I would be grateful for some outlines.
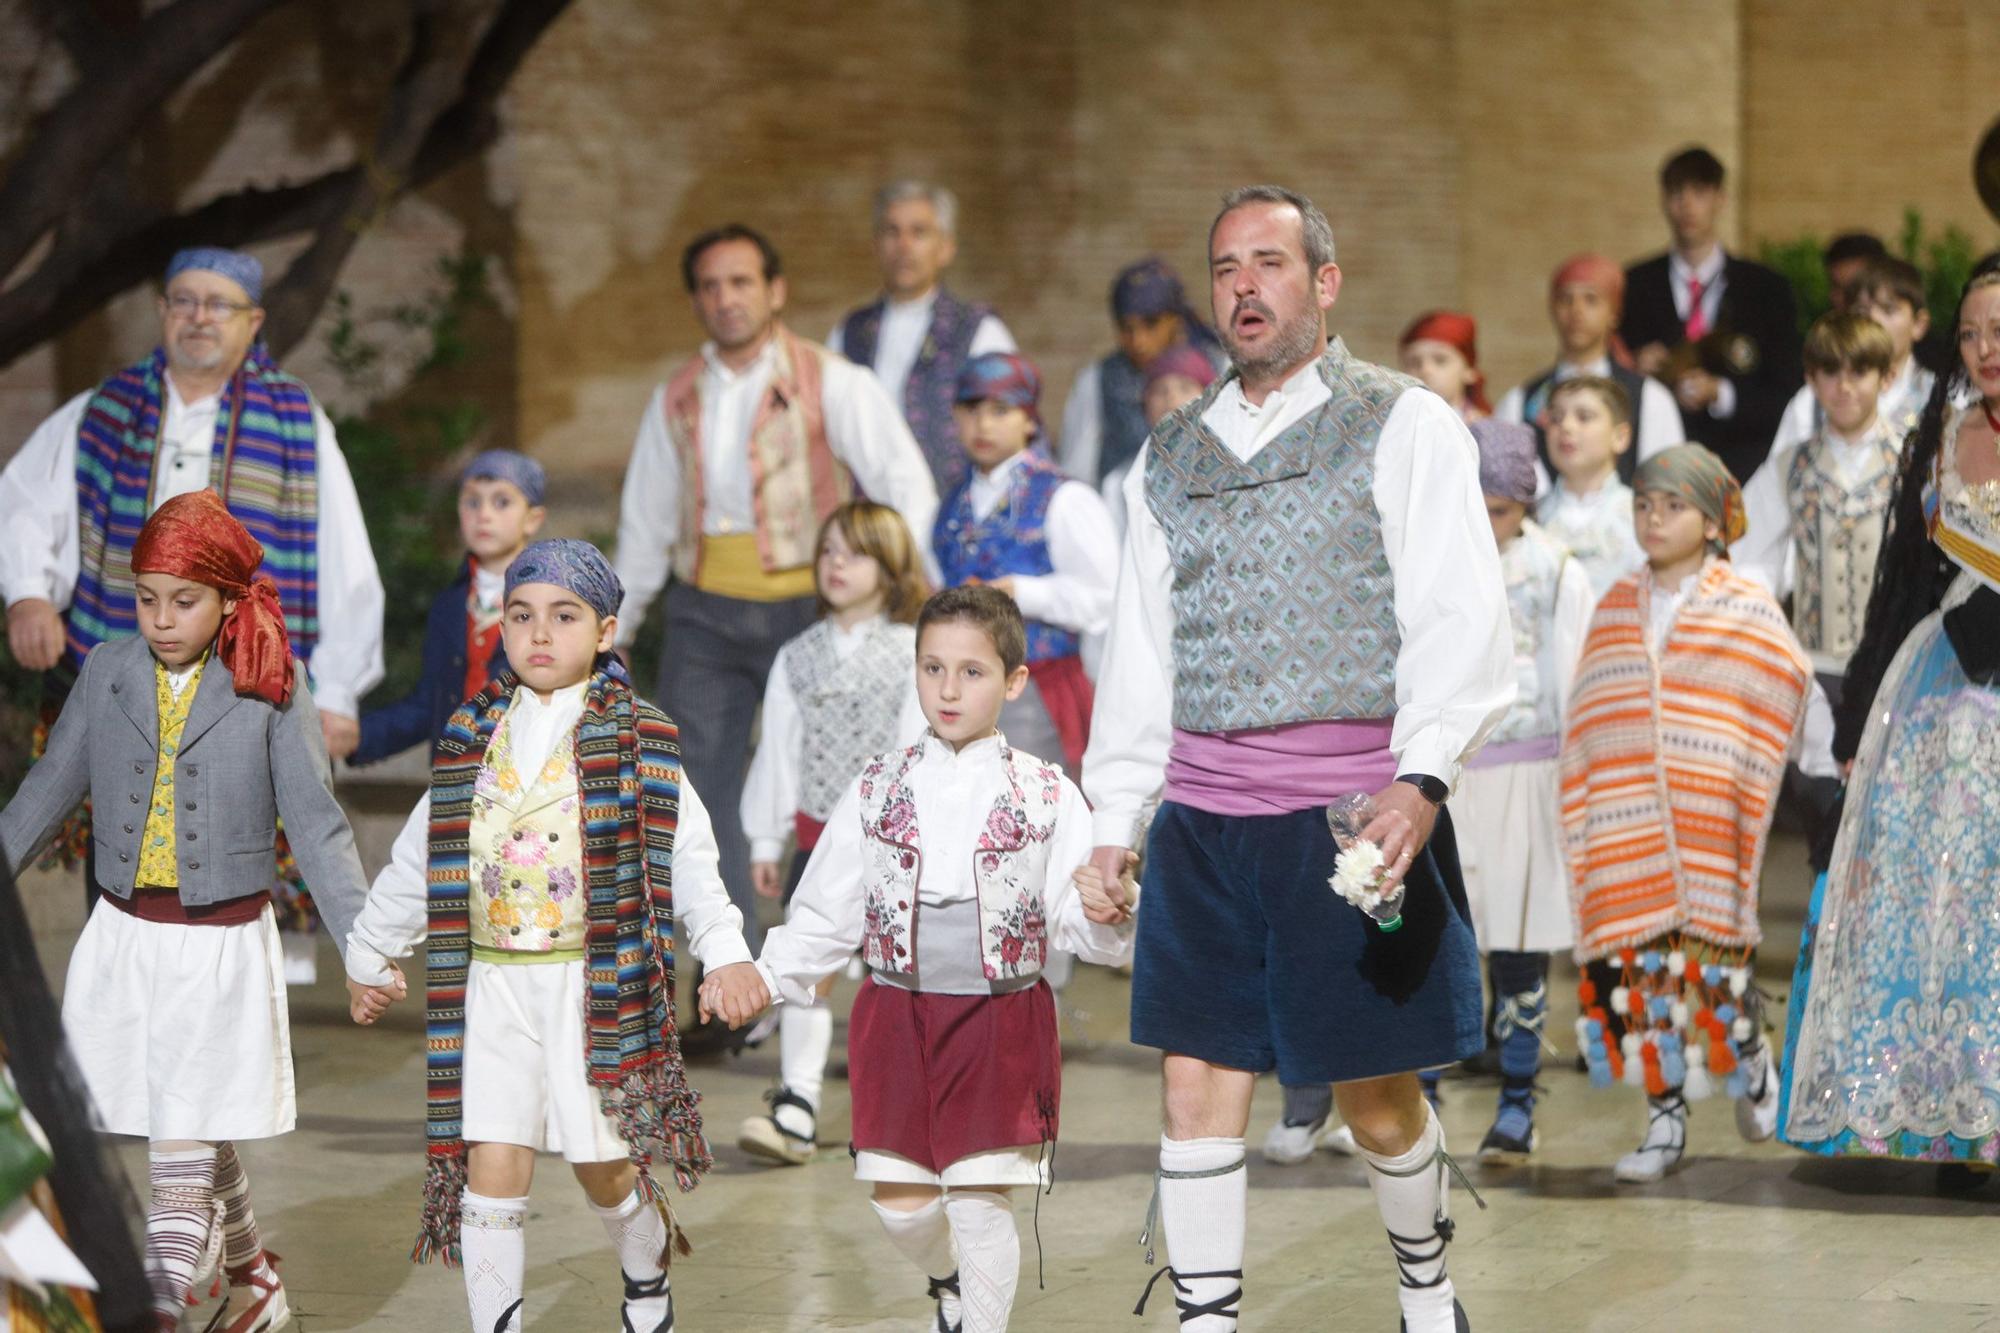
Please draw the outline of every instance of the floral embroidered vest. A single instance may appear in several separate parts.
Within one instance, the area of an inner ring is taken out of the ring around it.
[[[915,657],[915,628],[882,620],[869,626],[860,645],[843,661],[835,645],[836,632],[830,621],[822,620],[789,642],[785,656],[787,680],[798,703],[804,738],[798,797],[800,813],[823,822],[870,758],[895,744],[897,722],[908,691]]]
[[[854,492],[851,476],[828,443],[821,400],[823,358],[833,354],[796,336],[780,325],[773,334],[777,342],[777,368],[752,421],[749,438],[757,551],[766,574],[811,566],[816,556],[815,540],[821,520]],[[699,356],[680,368],[668,383],[663,400],[664,420],[681,468],[680,521],[671,559],[675,577],[691,583],[698,581],[702,544],[703,487],[700,384],[703,362]]]
[[[1850,491],[1824,462],[1825,438],[1818,435],[1794,452],[1785,478],[1797,564],[1793,598],[1793,629],[1819,670],[1842,671],[1858,645],[1865,618],[1884,527],[1897,477],[1897,435],[1888,423],[1880,423],[1871,441],[1878,455],[1876,464],[1858,487]]]
[[[501,724],[474,784],[469,833],[469,890],[471,939],[475,950],[508,956],[510,961],[565,961],[583,956],[588,894],[584,880],[581,808],[572,734],[565,734],[538,775],[522,775],[513,764],[510,724]]]
[[[1060,770],[1002,744],[1001,763],[1009,782],[991,807],[975,848],[973,874],[978,909],[984,974],[992,982],[1032,976],[1043,968],[1048,949],[1046,907],[1041,896],[1062,782]],[[918,967],[914,952],[923,853],[914,797],[906,779],[923,754],[923,744],[875,756],[863,771],[859,783],[863,837],[864,915],[863,960],[874,970],[911,977]]]
[[[969,474],[941,503],[933,532],[933,546],[946,587],[959,586],[974,578],[986,581],[1013,574],[1040,576],[1054,571],[1045,528],[1052,498],[1068,477],[1037,448],[1027,451],[1009,473],[1007,494],[983,520],[974,515]],[[1079,654],[1081,640],[1075,632],[1032,619],[1026,621],[1028,662],[1036,663]]]
[[[1563,702],[1557,695],[1552,629],[1558,584],[1568,554],[1565,548],[1529,519],[1515,539],[1501,554],[1501,567],[1509,604],[1517,682],[1517,697],[1488,739],[1488,744],[1558,736]]]

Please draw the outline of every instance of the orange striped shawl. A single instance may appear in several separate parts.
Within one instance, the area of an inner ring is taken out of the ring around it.
[[[1657,660],[1649,642],[1650,575],[1644,569],[1611,587],[1594,613],[1575,679],[1561,757],[1561,813],[1570,872],[1577,959],[1589,961],[1678,930],[1718,945],[1744,947],[1760,941],[1757,908],[1759,872],[1790,744],[1803,719],[1811,668],[1778,607],[1760,586],[1736,574],[1725,561],[1711,560],[1679,610]]]

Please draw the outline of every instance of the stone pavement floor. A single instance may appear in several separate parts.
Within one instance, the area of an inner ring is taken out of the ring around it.
[[[1780,1146],[1743,1144],[1724,1101],[1694,1107],[1688,1168],[1654,1188],[1616,1186],[1608,1168],[1644,1128],[1637,1090],[1592,1091],[1572,1066],[1573,978],[1561,968],[1551,1035],[1565,1055],[1547,1068],[1536,1165],[1506,1172],[1467,1166],[1489,1207],[1454,1186],[1451,1272],[1479,1333],[1542,1333],[1549,1330],[1754,1330],[1759,1333],[2000,1331],[2000,1183],[1963,1198],[1940,1195],[1928,1166],[1814,1160]],[[468,1327],[458,1272],[408,1262],[423,1171],[421,1003],[408,1003],[373,1031],[350,1025],[331,947],[321,946],[321,982],[291,995],[301,1120],[288,1139],[240,1145],[268,1246],[278,1251],[299,1330],[458,1330]],[[801,1168],[760,1167],[734,1146],[735,1125],[758,1110],[777,1065],[775,1045],[692,1067],[718,1157],[715,1172],[677,1207],[696,1250],[672,1272],[680,1333],[928,1329],[924,1282],[885,1242],[840,1146]],[[1142,1320],[1131,1314],[1147,1273],[1137,1241],[1151,1187],[1158,1132],[1156,1056],[1123,1040],[1125,978],[1084,966],[1065,998],[1065,1098],[1053,1193],[1015,1201],[1024,1247],[1016,1330],[1172,1329],[1164,1283]],[[1250,1137],[1250,1231],[1243,1327],[1261,1333],[1396,1329],[1394,1272],[1360,1162],[1324,1154],[1290,1169],[1266,1165],[1255,1150],[1278,1108],[1278,1088],[1260,1082]],[[619,1277],[601,1228],[564,1165],[545,1158],[531,1196],[527,1328],[542,1333],[618,1329]],[[1784,993],[1804,900],[1803,856],[1791,840],[1774,851],[1767,881],[1765,986]],[[26,882],[46,966],[59,979],[75,934],[74,879],[35,875]],[[1469,1159],[1491,1116],[1493,1084],[1453,1078],[1444,1083],[1447,1138]],[[823,1139],[845,1135],[846,1085],[832,1079]],[[122,1156],[134,1181],[144,1181],[143,1146],[132,1142]]]

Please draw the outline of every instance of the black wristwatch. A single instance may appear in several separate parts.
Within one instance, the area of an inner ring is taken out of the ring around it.
[[[1398,775],[1395,781],[1412,785],[1418,789],[1421,795],[1435,806],[1443,806],[1450,794],[1450,789],[1442,780],[1426,774],[1408,773]]]

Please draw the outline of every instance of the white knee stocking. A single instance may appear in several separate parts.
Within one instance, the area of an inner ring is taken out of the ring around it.
[[[1361,1154],[1370,1166],[1369,1180],[1400,1271],[1399,1298],[1409,1333],[1454,1333],[1454,1292],[1446,1270],[1445,1250],[1449,1232],[1442,1130],[1434,1111],[1426,1105],[1426,1123],[1415,1144],[1402,1154],[1385,1156],[1364,1150]]]
[[[1237,1327],[1242,1295],[1242,1276],[1246,1223],[1247,1180],[1243,1139],[1213,1137],[1177,1140],[1162,1136],[1160,1157],[1159,1218],[1172,1268],[1173,1293],[1181,1312],[1202,1311],[1179,1324],[1184,1333],[1229,1333]]]
[[[781,1007],[779,1027],[780,1053],[780,1078],[783,1085],[812,1105],[816,1115],[820,1108],[825,1071],[832,1045],[834,1018],[830,1008],[824,1003],[812,1006],[785,1005]]]
[[[952,1245],[952,1230],[947,1220],[942,1200],[937,1198],[917,1209],[907,1211],[890,1209],[877,1202],[873,1206],[888,1237],[898,1250],[936,1284],[956,1279],[958,1268]],[[956,1291],[941,1291],[937,1294],[947,1326],[957,1326],[961,1318],[960,1298]]]
[[[525,1220],[528,1198],[491,1198],[467,1190],[461,1196],[461,1242],[464,1276],[473,1333],[518,1333],[524,1323],[521,1313],[525,1280]]]
[[[1020,1262],[1020,1244],[1009,1197],[1004,1193],[986,1190],[953,1190],[945,1197],[944,1208],[959,1255],[963,1333],[1005,1333],[1016,1293]]]

